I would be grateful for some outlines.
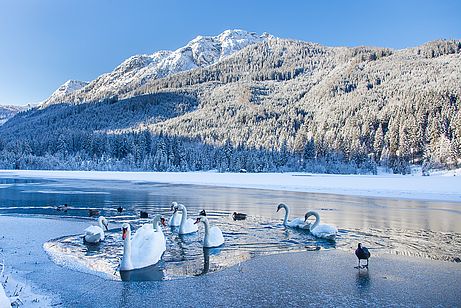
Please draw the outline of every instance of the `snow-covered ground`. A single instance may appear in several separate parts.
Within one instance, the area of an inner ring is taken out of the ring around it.
[[[377,175],[335,175],[296,173],[233,173],[199,172],[176,173],[172,172],[111,172],[89,171],[48,171],[26,170],[0,170],[0,176],[33,177],[37,178],[60,179],[111,180],[142,181],[162,183],[203,185],[246,188],[337,194],[361,196],[398,198],[410,199],[454,201],[461,202],[461,169],[451,171],[435,173],[430,176],[381,174]]]
[[[35,308],[43,308],[52,306],[50,298],[45,295],[37,293],[32,288],[30,284],[24,282],[24,279],[17,280],[17,277],[23,276],[28,273],[19,273],[18,270],[12,271],[5,263],[5,259],[2,252],[0,252],[0,308],[10,307],[10,303],[14,307],[21,306]],[[5,243],[2,243],[2,251],[6,250]]]

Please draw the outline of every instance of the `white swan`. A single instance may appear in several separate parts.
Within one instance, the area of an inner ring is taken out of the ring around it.
[[[179,210],[182,211],[182,215],[180,224],[179,229],[179,234],[181,235],[186,234],[193,233],[198,231],[198,228],[194,221],[187,216],[187,210],[185,206],[181,204],[177,204],[174,208],[175,212]]]
[[[307,229],[308,231],[309,227],[309,224],[306,224],[305,220],[304,219],[299,217],[294,219],[288,222],[289,210],[288,206],[282,203],[280,204],[279,204],[277,208],[277,213],[281,208],[285,209],[285,215],[283,223],[284,226],[294,228]]]
[[[312,234],[316,237],[331,240],[335,240],[338,231],[336,227],[330,225],[324,224],[320,224],[320,217],[318,213],[314,211],[310,211],[306,213],[305,218],[306,223],[307,219],[311,216],[315,216],[316,220],[313,224],[309,224],[309,229],[311,233]]]
[[[125,223],[121,226],[123,231],[122,238],[124,242],[123,251],[123,256],[121,261],[119,271],[127,271],[146,267],[158,263],[166,249],[166,243],[164,235],[159,223],[160,222],[165,225],[164,219],[158,214],[154,219],[153,224],[145,224],[137,230],[132,239],[131,236],[131,229],[129,224]]]
[[[105,236],[104,233],[104,229],[108,231],[108,222],[105,217],[101,216],[98,219],[98,226],[91,226],[85,229],[84,240],[85,241],[89,243],[97,243],[104,240]]]
[[[215,226],[210,227],[207,217],[203,216],[196,218],[195,224],[199,223],[200,222],[204,223],[205,227],[205,233],[203,247],[208,248],[214,247],[218,247],[224,244],[224,238],[222,234],[222,232],[219,227]]]
[[[182,214],[177,211],[174,211],[173,215],[170,217],[168,225],[171,227],[176,227],[180,226],[180,223],[182,218]],[[178,204],[177,202],[176,202],[172,202],[171,209],[172,210],[179,205]]]

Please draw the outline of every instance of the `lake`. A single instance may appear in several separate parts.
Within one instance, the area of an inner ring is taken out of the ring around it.
[[[174,185],[145,182],[31,179],[11,177],[0,177],[0,214],[50,216],[61,219],[88,220],[88,225],[97,219],[89,217],[89,209],[97,210],[111,221],[105,242],[98,245],[87,245],[83,243],[80,234],[69,234],[63,229],[63,237],[46,242],[45,248],[55,262],[78,270],[89,271],[110,279],[121,279],[116,269],[122,253],[121,233],[119,227],[122,222],[129,222],[134,229],[151,220],[139,218],[139,212],[146,211],[150,217],[161,212],[167,219],[171,215],[170,206],[174,200],[187,206],[190,218],[195,218],[201,210],[205,209],[212,224],[220,226],[225,238],[225,245],[219,249],[202,250],[203,228],[197,233],[187,236],[178,236],[176,230],[166,228],[167,250],[161,263],[150,269],[148,275],[153,280],[168,280],[199,275],[237,265],[258,255],[322,249],[339,249],[352,251],[360,241],[371,250],[372,254],[389,253],[456,262],[461,256],[461,203],[450,202],[399,200],[387,198],[376,198],[253,189],[227,188],[190,185]],[[315,238],[307,232],[283,228],[284,211],[276,213],[278,203],[286,203],[290,208],[290,219],[303,216],[309,210],[319,211],[321,222],[337,226],[340,231],[335,242]],[[234,221],[230,215],[235,211],[248,214],[247,220]],[[67,212],[57,211],[56,206],[68,204]],[[117,207],[123,207],[123,213],[117,212]]]

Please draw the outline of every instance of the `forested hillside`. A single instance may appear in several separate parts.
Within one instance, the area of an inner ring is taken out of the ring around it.
[[[242,169],[259,172],[274,171],[303,171],[340,173],[375,172],[378,165],[391,168],[394,172],[408,173],[410,164],[422,164],[426,167],[453,168],[461,165],[461,115],[459,111],[461,92],[461,41],[436,41],[414,48],[399,50],[365,47],[326,47],[316,44],[290,40],[272,38],[252,44],[213,64],[163,77],[128,83],[111,91],[106,87],[103,92],[81,89],[65,95],[61,101],[20,113],[0,128],[0,163],[2,168],[89,169],[110,170],[206,170],[237,171]]]

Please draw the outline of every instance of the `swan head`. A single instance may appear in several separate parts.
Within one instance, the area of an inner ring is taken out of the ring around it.
[[[197,224],[201,222],[205,223],[209,221],[208,220],[205,216],[202,216],[198,217],[194,223],[195,224]]]
[[[275,212],[277,212],[283,208],[286,208],[286,205],[282,203],[280,203],[277,208],[277,211]]]
[[[204,209],[200,211],[199,215],[202,216],[207,216],[206,212]]]
[[[177,212],[179,210],[184,211],[185,207],[183,204],[178,204],[177,202],[173,202],[176,204],[172,205],[172,209],[174,210],[173,214]]]
[[[166,226],[166,222],[165,217],[161,216],[163,215],[158,215],[156,216],[155,217],[153,223],[154,227],[155,229],[155,226],[160,222],[165,228]]]
[[[122,226],[122,239],[125,240],[130,232],[131,230],[130,225],[128,223],[124,223]]]
[[[171,210],[173,210],[178,207],[178,203],[174,201],[173,201],[171,205],[170,211]]]
[[[305,222],[307,221],[310,216],[315,216],[317,220],[319,220],[319,216],[317,212],[313,211],[308,211],[305,215]]]
[[[105,227],[106,231],[108,231],[108,226],[109,222],[107,220],[104,216],[100,216],[98,220],[99,220],[104,227]]]

